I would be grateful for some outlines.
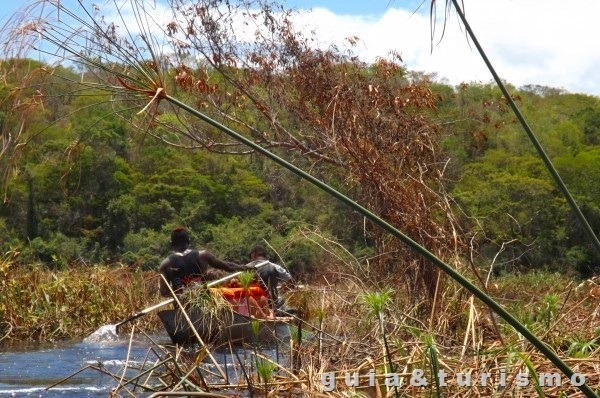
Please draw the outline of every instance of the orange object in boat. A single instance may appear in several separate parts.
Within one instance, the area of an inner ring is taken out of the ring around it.
[[[242,298],[246,296],[244,288],[221,287],[217,289],[222,295],[225,299],[229,300],[233,300]],[[248,289],[249,295],[254,298],[265,297],[267,296],[267,292],[258,285],[251,285]]]

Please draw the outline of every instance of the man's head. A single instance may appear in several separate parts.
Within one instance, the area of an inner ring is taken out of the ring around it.
[[[183,227],[180,226],[173,229],[171,233],[171,246],[175,249],[185,250],[188,246],[190,242],[188,231]]]
[[[250,258],[251,260],[262,259],[266,259],[267,255],[267,253],[263,246],[257,245],[250,252]]]

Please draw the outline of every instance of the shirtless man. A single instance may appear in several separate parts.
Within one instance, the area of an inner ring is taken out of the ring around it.
[[[173,249],[173,253],[163,260],[160,266],[160,273],[165,277],[160,280],[159,290],[161,296],[170,297],[171,295],[169,287],[165,281],[166,280],[175,293],[180,294],[188,284],[205,281],[209,267],[215,268],[229,272],[240,271],[254,268],[243,265],[239,265],[231,262],[223,261],[219,259],[211,253],[205,250],[201,251],[189,248],[190,242],[189,235],[185,228],[181,227],[176,227],[171,234],[171,244]]]

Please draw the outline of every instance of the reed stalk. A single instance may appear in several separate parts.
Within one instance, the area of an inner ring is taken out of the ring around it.
[[[384,319],[384,313],[386,306],[390,303],[393,290],[391,288],[387,288],[378,292],[366,293],[361,296],[362,303],[367,307],[369,317],[377,316],[379,331],[383,340],[384,356],[386,359],[389,367],[389,372],[394,373],[395,369],[393,360],[386,333]],[[398,386],[394,386],[394,391],[396,398],[399,398]],[[386,374],[388,369],[385,369]]]
[[[438,377],[440,366],[438,355],[438,351],[434,341],[433,335],[428,333],[423,336],[425,347],[425,353],[427,357],[429,364],[431,374],[430,378],[434,380],[435,389],[435,393],[437,398],[441,398],[442,394],[440,382]]]
[[[249,317],[250,317],[252,313],[249,298],[250,293],[249,290],[251,284],[255,277],[254,272],[250,271],[244,271],[237,277],[244,291],[244,296]]]
[[[272,376],[275,369],[275,365],[270,361],[265,360],[257,357],[255,364],[258,377],[260,382],[262,380],[264,387],[264,392],[265,398],[268,398],[269,394],[268,384]]]

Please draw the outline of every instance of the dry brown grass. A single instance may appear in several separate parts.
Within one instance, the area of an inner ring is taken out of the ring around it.
[[[168,348],[148,339],[149,358],[136,377],[112,375],[120,392],[137,385],[137,390],[208,390],[225,394],[252,390],[254,395],[263,396],[265,387],[270,397],[301,396],[328,397],[369,396],[394,396],[394,390],[385,386],[387,360],[377,320],[367,318],[367,310],[359,299],[363,294],[378,289],[351,273],[336,272],[332,267],[328,273],[318,276],[308,287],[287,291],[288,302],[302,310],[304,321],[295,322],[303,331],[303,340],[291,342],[295,360],[287,358],[275,367],[268,383],[260,382],[252,361],[246,361],[245,377],[240,364],[228,364],[237,367],[238,379],[225,382],[216,377],[213,364],[203,360],[215,347],[210,345],[199,351]],[[384,323],[395,373],[401,383],[399,393],[405,396],[435,396],[438,391],[431,374],[432,364],[445,371],[447,385],[439,389],[441,396],[473,397],[486,396],[509,397],[545,396],[550,397],[583,396],[562,374],[562,386],[534,387],[535,377],[543,372],[560,374],[553,365],[498,318],[494,327],[489,311],[459,289],[447,289],[440,294],[440,305],[433,314],[424,312],[424,306],[413,303],[398,290],[385,311]],[[18,266],[8,258],[0,265],[2,297],[11,297],[12,301],[2,300],[3,332],[6,341],[22,338],[55,339],[77,335],[82,336],[104,323],[111,323],[155,302],[155,275],[125,268],[92,267],[55,271],[39,268]],[[581,283],[556,274],[536,273],[519,276],[507,275],[490,281],[490,293],[539,336],[552,346],[573,370],[582,374],[592,388],[600,388],[600,303],[596,294],[600,281],[592,280]],[[139,340],[140,333],[154,332],[157,318],[150,314],[133,323]],[[414,369],[421,369],[430,383],[426,386],[411,386],[409,382]],[[345,372],[361,374],[359,388],[345,386]],[[335,391],[325,391],[322,375],[331,373],[336,377]],[[472,375],[472,386],[459,386],[456,380],[459,373]],[[243,355],[251,358],[262,358],[261,348],[249,347]],[[528,373],[529,386],[516,386],[518,373]],[[146,377],[148,369],[163,381],[158,387]],[[482,386],[479,381],[482,373],[490,373],[488,386]],[[376,383],[370,387],[368,373],[374,371]],[[199,365],[200,372],[190,372]],[[281,352],[289,349],[282,345]]]
[[[76,266],[61,270],[51,270],[39,265],[26,266],[15,262],[12,254],[8,253],[0,263],[0,331],[0,342],[5,343],[13,341],[46,341],[85,336],[104,324],[111,324],[123,319],[133,312],[145,308],[156,301],[157,293],[157,274],[123,267],[93,266]],[[157,323],[154,317],[145,317],[142,321],[147,327],[156,327]]]

